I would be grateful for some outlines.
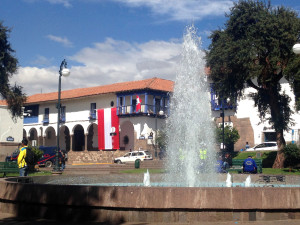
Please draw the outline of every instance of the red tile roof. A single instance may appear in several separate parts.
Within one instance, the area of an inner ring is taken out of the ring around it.
[[[128,91],[143,90],[149,89],[169,92],[173,91],[174,82],[172,81],[158,78],[154,78],[137,81],[124,82],[101,86],[74,89],[70,90],[66,90],[61,92],[61,99],[70,99],[83,97],[96,95]],[[36,94],[27,97],[26,104],[33,103],[52,101],[56,101],[58,97],[58,92],[53,92],[51,93]]]
[[[0,100],[0,105],[3,106],[7,106],[7,102],[4,100]]]

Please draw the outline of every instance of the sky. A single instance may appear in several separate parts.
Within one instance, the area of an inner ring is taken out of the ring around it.
[[[180,58],[183,36],[187,27],[193,23],[202,41],[201,49],[207,49],[211,42],[209,36],[212,31],[223,28],[228,18],[225,15],[237,0],[0,0],[0,19],[6,27],[11,28],[8,40],[20,64],[17,73],[10,79],[11,85],[16,84],[22,86],[24,91],[28,96],[39,93],[57,92],[58,86],[59,68],[61,63],[65,58],[71,73],[69,77],[62,77],[62,90],[97,86],[122,82],[147,79],[157,77],[164,79],[175,80],[177,68]],[[273,6],[282,5],[300,12],[300,0],[271,0]]]

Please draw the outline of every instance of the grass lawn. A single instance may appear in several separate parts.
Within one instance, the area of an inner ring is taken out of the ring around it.
[[[37,172],[30,172],[29,171],[28,176],[43,176],[52,175],[51,171],[39,171]],[[6,177],[18,177],[19,175],[19,173],[8,173],[7,172]],[[2,176],[2,178],[4,174],[2,173],[0,173]]]

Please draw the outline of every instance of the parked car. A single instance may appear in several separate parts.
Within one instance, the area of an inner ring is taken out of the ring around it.
[[[38,161],[37,164],[41,166],[41,165],[47,167],[51,167],[55,164],[56,154],[56,146],[40,146],[39,149],[44,152],[42,156]],[[61,157],[62,159],[62,154],[60,150],[58,156],[60,161]]]
[[[153,159],[151,153],[149,151],[145,150],[140,150],[142,151],[135,151],[126,153],[124,156],[120,157],[114,159],[114,163],[118,163],[119,164],[124,163],[135,162],[137,160],[143,161],[146,160],[151,160]]]
[[[275,142],[265,142],[260,144],[259,144],[253,147],[246,150],[247,151],[277,151],[278,149],[277,143]]]
[[[39,149],[44,152],[42,156],[37,162],[38,165],[48,167],[52,167],[52,164],[53,166],[55,162],[56,150],[56,146],[49,146],[51,147],[45,146],[40,146]],[[13,161],[17,161],[17,160],[19,153],[19,149],[16,149],[11,155],[6,157],[6,162]],[[62,156],[61,151],[59,151],[59,160]]]

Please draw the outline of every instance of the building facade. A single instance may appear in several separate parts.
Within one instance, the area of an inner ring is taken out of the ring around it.
[[[89,88],[84,88],[62,91],[61,99],[60,127],[57,131],[57,104],[58,92],[48,93],[29,96],[26,104],[23,131],[23,137],[27,138],[31,145],[56,146],[57,134],[59,135],[60,148],[69,152],[69,157],[73,163],[80,162],[112,162],[114,157],[121,155],[128,151],[146,149],[151,151],[155,160],[159,152],[156,146],[157,133],[164,127],[166,119],[170,112],[170,95],[173,91],[174,81],[155,78],[145,80],[119,83]],[[251,88],[246,88],[244,97],[238,100],[233,108],[229,103],[222,106],[211,88],[211,96],[212,116],[218,126],[222,123],[222,107],[224,107],[224,125],[234,126],[239,131],[240,139],[235,145],[236,151],[244,148],[247,141],[252,146],[265,141],[275,141],[275,130],[266,122],[260,122],[257,109],[248,94],[256,90]],[[300,117],[298,112],[292,116],[295,123],[284,135],[287,142],[299,143]],[[283,90],[292,97],[291,108],[294,104],[293,94],[287,83],[282,83]]]
[[[59,134],[60,149],[68,151],[69,159],[73,162],[111,162],[116,155],[124,154],[126,151],[142,149],[146,149],[151,151],[154,157],[158,155],[158,150],[155,144],[157,133],[164,125],[165,119],[169,113],[169,106],[170,94],[173,89],[173,82],[157,78],[153,78],[147,80],[119,83],[108,85],[89,88],[83,88],[64,91],[61,92],[61,98],[60,127],[58,132],[57,127],[58,114],[56,106],[57,104],[58,93],[48,93],[29,96],[25,105],[25,112],[31,113],[24,117],[23,137],[26,137],[31,145],[46,146],[56,146],[57,138]]]

